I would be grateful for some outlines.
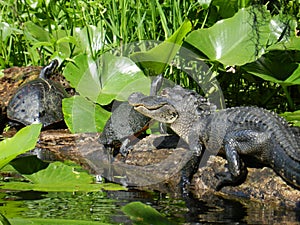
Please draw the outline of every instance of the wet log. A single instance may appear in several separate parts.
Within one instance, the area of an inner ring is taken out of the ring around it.
[[[164,135],[151,135],[143,139],[134,145],[133,149],[125,158],[119,155],[113,158],[109,149],[106,149],[98,142],[99,134],[70,134],[66,131],[43,131],[37,148],[44,151],[50,151],[56,160],[64,160],[68,159],[77,162],[92,173],[100,175],[113,182],[117,182],[129,187],[157,190],[163,192],[168,192],[179,193],[178,182],[179,184],[181,169],[191,156],[191,152],[186,147],[183,143],[178,142],[176,138]],[[300,191],[291,187],[271,169],[266,167],[260,168],[248,168],[248,175],[245,182],[237,186],[229,187],[225,187],[220,191],[214,191],[218,181],[215,174],[226,170],[226,160],[218,156],[209,156],[206,160],[202,160],[201,165],[198,171],[194,176],[192,183],[190,187],[192,193],[199,198],[212,195],[235,200],[242,201],[248,200],[265,203],[269,203],[294,208],[299,207],[300,203]]]

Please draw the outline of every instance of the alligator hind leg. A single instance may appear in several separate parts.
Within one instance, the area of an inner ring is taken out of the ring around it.
[[[220,173],[216,175],[220,180],[215,190],[220,190],[222,187],[232,185],[238,185],[246,179],[247,175],[247,169],[242,160],[240,155],[250,155],[259,156],[260,160],[263,160],[264,156],[264,151],[265,153],[268,146],[268,141],[271,136],[265,133],[251,130],[240,130],[234,131],[229,133],[225,136],[223,141],[226,155],[226,158],[228,162],[228,172]]]

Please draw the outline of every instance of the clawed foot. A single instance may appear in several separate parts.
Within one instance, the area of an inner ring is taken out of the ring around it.
[[[241,184],[245,179],[247,175],[247,171],[246,170],[239,176],[234,176],[232,173],[228,172],[220,172],[215,174],[215,177],[220,181],[217,183],[216,190],[216,191],[220,191],[223,187],[228,186],[235,186]]]
[[[128,139],[126,139],[123,141],[119,151],[122,156],[125,157],[128,155],[129,151],[133,149],[133,146],[131,144],[130,139],[126,138]]]
[[[215,176],[218,180],[218,181],[217,185],[215,189],[217,190],[215,191],[220,191],[224,186],[228,186],[232,184],[233,184],[233,175],[229,172],[218,172],[220,173],[216,173]]]

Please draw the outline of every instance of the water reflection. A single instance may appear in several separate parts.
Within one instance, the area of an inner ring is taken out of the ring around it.
[[[235,201],[223,198],[219,196],[204,196],[202,200],[192,198],[183,200],[169,197],[171,195],[155,192],[151,192],[136,190],[128,191],[116,191],[104,192],[80,193],[55,192],[51,193],[35,192],[18,192],[0,193],[0,211],[6,218],[48,218],[77,220],[94,221],[110,224],[132,224],[129,218],[121,212],[121,207],[130,202],[136,201],[140,201],[155,208],[170,220],[182,224],[280,224],[299,224],[300,220],[300,210],[293,210],[278,206],[276,207],[247,200],[243,201]]]

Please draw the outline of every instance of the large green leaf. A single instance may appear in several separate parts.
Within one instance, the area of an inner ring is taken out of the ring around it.
[[[292,16],[288,15],[281,14],[279,15],[274,15],[270,21],[270,34],[268,46],[268,50],[274,50],[276,49],[287,50],[287,46],[290,45],[290,41],[295,37],[295,31],[297,26],[297,22]]]
[[[16,182],[2,183],[2,189],[19,190],[23,190],[46,191],[48,192],[53,191],[71,191],[69,192],[78,191],[98,191],[102,189],[109,190],[115,190],[117,189],[122,190],[126,189],[120,185],[107,183],[101,184],[93,184],[93,177],[88,174],[84,172],[79,172],[72,166],[68,166],[60,162],[54,162],[49,165],[46,169],[42,170],[30,175],[22,175],[31,182],[27,183],[23,182]]]
[[[141,92],[149,95],[150,90],[150,86],[151,82],[149,78],[145,76],[135,63],[126,57],[117,57],[113,55],[106,53],[101,58],[102,72],[100,76],[100,81],[102,85],[102,89],[100,94],[98,97],[97,102],[104,105],[110,103],[114,99],[121,101],[127,101],[129,95],[135,92]]]
[[[186,36],[191,30],[192,26],[190,21],[186,20],[174,33],[174,34],[170,36],[167,40],[155,47],[150,50],[145,52],[141,52],[133,53],[130,57],[134,62],[139,64],[143,68],[150,71],[151,75],[157,75],[163,72],[165,68],[171,61],[174,57],[180,48],[182,44],[183,40]]]
[[[210,60],[218,61],[226,65],[242,65],[253,61],[260,57],[264,53],[264,49],[268,41],[269,35],[269,30],[270,12],[263,7],[261,8],[250,7],[248,8],[244,8],[240,10],[231,18],[225,19],[218,22],[210,28],[196,30],[187,36],[186,41],[187,42],[195,47],[205,54]]]
[[[140,202],[132,202],[122,207],[122,211],[127,215],[136,223],[133,224],[142,224],[163,225],[167,225],[176,224],[171,222],[160,214],[158,211],[150,206],[144,204]]]
[[[266,54],[256,61],[242,66],[244,70],[265,80],[284,85],[295,85],[300,84],[300,68],[298,63],[294,62],[293,55],[289,55],[289,52],[281,51],[273,51]]]
[[[64,74],[67,79],[80,95],[88,98],[94,102],[103,105],[109,104],[112,100],[116,99],[122,101],[127,100],[128,96],[133,92],[138,91],[142,92],[146,94],[149,93],[150,85],[150,79],[144,76],[143,72],[137,67],[135,63],[128,58],[124,57],[118,57],[108,53],[104,53],[97,61],[92,60],[88,55],[82,54],[74,58],[74,63],[68,63],[64,71]]]
[[[69,129],[73,133],[96,132],[101,132],[106,122],[110,116],[110,113],[98,105],[92,102],[81,96],[74,96],[72,97],[63,99],[62,106],[64,115],[64,119]]]
[[[300,51],[300,38],[296,36],[292,36],[294,37],[289,38],[288,42],[279,42],[275,44],[270,46],[268,49],[269,50],[295,50]]]
[[[35,146],[39,136],[42,125],[40,124],[34,124],[24,128],[17,132],[15,136],[11,138],[6,139],[1,142],[0,143],[0,169],[12,160],[17,156],[26,152],[27,151],[32,150]]]
[[[74,58],[74,63],[72,62],[68,63],[64,71],[63,70],[64,75],[69,82],[70,82],[71,86],[75,88],[77,92],[79,92],[81,96],[87,97],[91,100],[95,102],[96,102],[99,94],[100,94],[101,88],[97,65],[95,61],[87,55],[85,54],[80,54]]]

